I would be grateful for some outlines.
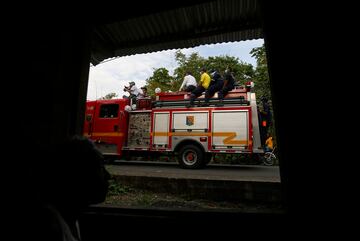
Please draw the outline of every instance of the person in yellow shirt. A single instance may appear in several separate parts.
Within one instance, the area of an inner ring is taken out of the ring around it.
[[[190,98],[190,102],[188,106],[187,107],[195,106],[194,105],[194,101],[197,97],[201,96],[203,92],[207,90],[209,87],[211,79],[209,75],[206,71],[206,68],[202,68],[200,74],[201,72],[201,76],[199,84],[192,92]]]
[[[271,135],[269,134],[268,133],[267,138],[265,142],[265,152],[271,152],[273,149],[273,139]]]

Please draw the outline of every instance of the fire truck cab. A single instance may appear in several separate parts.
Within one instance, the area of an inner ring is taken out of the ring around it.
[[[157,93],[155,101],[150,98],[137,99],[136,109],[132,109],[128,99],[119,99],[88,101],[86,105],[86,113],[84,127],[84,134],[94,141],[98,148],[104,155],[119,158],[126,154],[134,155],[140,152],[144,155],[154,153],[171,153],[175,154],[181,167],[191,169],[201,168],[209,163],[214,153],[263,153],[260,138],[258,116],[255,93],[252,92],[252,83],[248,82],[245,86],[240,86],[229,92],[223,102],[223,106],[218,106],[218,99],[216,94],[210,101],[210,106],[202,107],[204,100],[204,96],[197,97],[194,107],[189,108],[185,107],[189,102],[190,94],[185,92]]]

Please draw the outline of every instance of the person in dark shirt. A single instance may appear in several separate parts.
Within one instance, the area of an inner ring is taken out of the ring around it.
[[[224,98],[228,93],[230,91],[233,89],[234,89],[235,81],[235,79],[231,71],[230,67],[227,67],[226,71],[225,69],[224,81],[223,79],[223,84],[222,88],[218,91],[219,104],[217,105],[222,106],[223,104],[222,102]]]
[[[223,87],[223,79],[221,75],[215,70],[214,69],[211,73],[211,83],[208,89],[206,90],[205,95],[205,104],[202,106],[209,106],[209,101],[212,96]]]

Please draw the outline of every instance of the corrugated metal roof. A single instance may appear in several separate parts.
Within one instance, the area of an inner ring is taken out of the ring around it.
[[[259,17],[257,0],[218,0],[201,4],[158,13],[114,23],[97,26],[94,30],[92,49],[91,63],[95,65],[108,58],[173,49],[194,47],[198,45],[226,42],[238,41],[262,38],[261,22]]]

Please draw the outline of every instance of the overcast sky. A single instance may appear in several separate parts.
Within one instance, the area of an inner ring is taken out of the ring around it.
[[[94,100],[104,96],[109,93],[114,92],[120,97],[124,96],[123,88],[130,81],[134,81],[138,87],[144,86],[146,83],[146,79],[152,75],[154,68],[164,67],[168,69],[171,75],[177,66],[175,59],[175,54],[176,50],[169,50],[165,51],[121,57],[98,65],[90,67],[87,97],[88,100]],[[230,43],[225,43],[199,46],[194,48],[182,49],[181,50],[184,54],[188,55],[194,52],[198,52],[200,56],[205,57],[227,55],[237,57],[242,61],[249,63],[256,67],[256,60],[249,53],[253,48],[262,46],[264,40],[260,39],[261,40],[253,40]]]

